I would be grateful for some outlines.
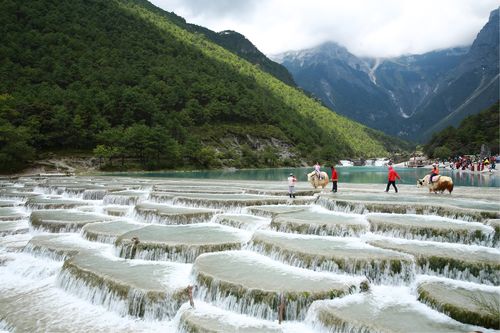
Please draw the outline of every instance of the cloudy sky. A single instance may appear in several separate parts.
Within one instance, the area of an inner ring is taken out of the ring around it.
[[[383,57],[422,53],[437,49],[471,44],[478,32],[487,21],[491,10],[499,6],[500,0],[314,0],[310,1],[300,0],[149,0],[156,5],[165,10],[174,12],[183,17],[189,22],[207,27],[214,31],[233,30],[240,32],[255,44],[262,52],[269,55],[291,50],[297,50],[312,47],[326,41],[334,41],[346,47],[353,53],[359,56],[368,56]]]

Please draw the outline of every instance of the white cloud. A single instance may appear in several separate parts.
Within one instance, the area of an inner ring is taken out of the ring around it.
[[[471,44],[477,34],[487,21],[490,11],[498,7],[499,0],[318,0],[312,1],[292,0],[152,0],[154,4],[165,10],[174,12],[183,17],[189,22],[207,27],[215,31],[234,30],[243,34],[263,52],[269,54],[312,47],[326,41],[334,41],[346,47],[353,53],[359,56],[373,56],[382,57],[421,53],[444,48]]]

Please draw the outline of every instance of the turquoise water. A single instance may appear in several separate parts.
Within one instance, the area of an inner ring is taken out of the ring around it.
[[[189,178],[210,179],[252,180],[285,180],[292,171],[297,177],[299,181],[307,181],[306,173],[312,171],[311,167],[309,168],[286,168],[264,169],[222,170],[195,171],[183,172],[179,171],[159,172],[125,173],[116,173],[110,174],[116,176],[151,177]],[[339,176],[339,183],[381,183],[385,184],[387,181],[387,167],[380,167],[367,166],[365,167],[340,167],[336,168]],[[452,177],[456,186],[496,187],[500,187],[500,175],[492,174],[474,174],[449,170],[441,170],[441,174]],[[403,180],[396,183],[409,184],[416,184],[416,180],[428,174],[431,170],[420,168],[395,168]],[[322,171],[326,171],[330,176],[330,169],[323,168]]]

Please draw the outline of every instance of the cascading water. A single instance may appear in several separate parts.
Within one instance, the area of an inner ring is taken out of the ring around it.
[[[473,193],[479,204],[476,208],[462,198],[447,197],[441,204],[433,205],[429,197],[408,186],[401,185],[402,201],[392,207],[390,201],[398,197],[360,188],[350,193],[315,195],[304,183],[296,200],[289,199],[282,183],[230,181],[221,186],[212,181],[94,177],[71,177],[36,179],[25,177],[12,182],[0,181],[0,331],[129,332],[189,332],[214,330],[236,332],[245,329],[256,332],[372,332],[393,326],[406,326],[408,332],[420,323],[434,332],[467,331],[499,329],[480,308],[456,302],[452,318],[440,312],[442,303],[458,288],[487,297],[500,294],[500,252],[495,224],[488,218],[499,218],[492,189]],[[427,295],[430,288],[442,288],[440,295]],[[377,318],[376,329],[369,318]],[[458,187],[453,195],[461,195]]]

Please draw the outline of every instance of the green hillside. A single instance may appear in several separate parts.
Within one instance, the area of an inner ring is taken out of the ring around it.
[[[388,155],[388,149],[399,149],[404,143],[398,142],[395,147],[392,139],[331,112],[299,91],[285,84],[234,54],[207,40],[204,36],[186,31],[170,21],[157,10],[149,10],[150,3],[130,0],[76,0],[69,2],[54,0],[38,0],[27,2],[8,0],[0,3],[1,37],[0,60],[0,170],[14,171],[42,152],[75,150],[92,151],[102,157],[136,158],[143,167],[150,168],[235,166],[240,167],[291,165],[304,161],[339,159],[343,157],[370,157]]]
[[[146,9],[151,11],[166,18],[180,27],[193,33],[201,34],[213,42],[232,52],[253,64],[256,64],[265,72],[269,73],[290,86],[297,87],[292,76],[285,67],[269,59],[261,52],[247,39],[242,35],[237,32],[228,30],[220,32],[215,32],[204,27],[193,24],[187,23],[185,19],[172,12],[167,12],[162,10],[150,3],[143,1],[143,5]]]
[[[470,116],[464,119],[457,128],[449,127],[433,135],[432,139],[424,146],[424,152],[431,157],[442,158],[446,158],[454,156],[471,155],[479,154],[481,150],[481,146],[484,144],[490,148],[492,154],[498,155],[500,146],[499,135],[500,137],[500,116],[499,103],[497,102],[489,108],[475,115]]]

